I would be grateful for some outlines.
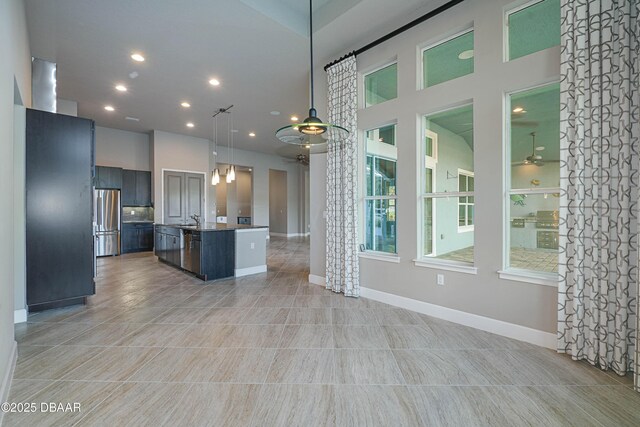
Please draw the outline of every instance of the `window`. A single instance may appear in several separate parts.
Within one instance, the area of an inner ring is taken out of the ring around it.
[[[473,230],[473,224],[474,196],[464,196],[458,198],[458,232],[464,232]],[[471,172],[459,169],[458,172],[458,190],[460,193],[473,192],[474,188],[474,174]]]
[[[369,107],[396,98],[397,96],[397,63],[394,63],[364,76],[365,94],[365,107]]]
[[[507,58],[511,60],[525,56],[560,44],[560,0],[538,0],[527,4],[523,7],[511,11],[507,14],[508,52]]]
[[[421,257],[465,263],[473,263],[474,243],[474,195],[475,179],[473,169],[473,107],[469,105],[424,117],[423,123],[423,139],[420,144],[421,148],[422,177],[420,222],[422,226]]]
[[[369,250],[393,254],[397,253],[396,242],[396,216],[397,202],[396,179],[396,168],[397,150],[395,144],[396,124],[366,131],[366,162],[365,173],[366,184],[365,207],[365,235],[366,239],[365,248]]]
[[[425,88],[469,74],[474,73],[474,35],[473,31],[468,31],[463,34],[454,37],[435,46],[424,49],[422,54],[423,72],[423,87]]]
[[[560,152],[559,140],[560,108],[560,85],[556,83],[512,94],[508,98],[509,129],[508,148],[510,154],[507,169],[509,177],[509,189],[506,204],[508,208],[507,236],[508,244],[506,267],[544,273],[557,273],[558,265],[558,228]]]

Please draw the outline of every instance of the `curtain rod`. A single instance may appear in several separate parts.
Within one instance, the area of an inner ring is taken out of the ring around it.
[[[377,39],[361,48],[348,53],[340,58],[329,63],[324,68],[325,72],[330,67],[353,55],[356,56],[406,31],[439,14],[451,8],[464,1],[465,0],[451,0],[443,5],[425,14],[397,29]]]

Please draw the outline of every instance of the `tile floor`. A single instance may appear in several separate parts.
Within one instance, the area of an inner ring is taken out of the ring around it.
[[[513,426],[527,425],[640,426],[640,395],[631,390],[631,380],[601,371],[545,349],[381,304],[370,300],[341,297],[307,282],[309,253],[308,241],[272,239],[268,247],[268,273],[223,282],[204,283],[158,262],[151,254],[137,254],[100,260],[97,293],[86,307],[76,307],[30,315],[28,323],[15,326],[20,355],[9,397],[10,402],[81,402],[81,413],[6,414],[5,426],[43,425],[168,426],[409,426],[472,425]]]

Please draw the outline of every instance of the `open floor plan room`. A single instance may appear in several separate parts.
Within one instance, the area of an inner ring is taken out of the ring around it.
[[[16,326],[19,358],[9,398],[12,402],[80,402],[82,410],[75,413],[6,414],[4,425],[208,425],[215,426],[368,425],[502,425],[633,425],[640,422],[640,399],[632,391],[632,378],[618,377],[543,348],[366,299],[347,299],[308,281],[309,240],[272,238],[268,247],[268,272],[246,278],[208,284],[173,270],[146,253],[100,259],[97,292],[86,307],[60,309],[30,315],[28,322]]]

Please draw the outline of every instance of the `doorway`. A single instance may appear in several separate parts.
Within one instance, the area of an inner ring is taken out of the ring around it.
[[[281,235],[287,236],[287,171],[269,169],[269,228],[270,234]]]
[[[199,215],[203,224],[205,222],[204,209],[205,204],[204,181],[204,174],[188,172],[163,170],[163,223],[168,224],[178,224],[192,222],[191,216],[195,214]]]

